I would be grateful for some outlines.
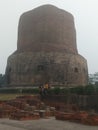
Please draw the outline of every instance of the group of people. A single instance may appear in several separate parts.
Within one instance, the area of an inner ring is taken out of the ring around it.
[[[48,92],[49,88],[50,88],[48,83],[46,83],[44,84],[39,86],[39,91],[40,95],[42,98],[46,96],[47,94],[48,96]]]

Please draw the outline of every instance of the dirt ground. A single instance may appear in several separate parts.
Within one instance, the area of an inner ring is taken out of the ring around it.
[[[47,119],[42,119],[36,120],[24,121],[20,121],[5,119],[0,119],[0,130],[98,130],[98,126],[89,126],[76,123],[65,121],[60,121],[54,119],[54,118],[51,118]]]

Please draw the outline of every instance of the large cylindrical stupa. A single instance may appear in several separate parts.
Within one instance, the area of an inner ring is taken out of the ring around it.
[[[18,29],[18,34],[17,49],[8,59],[7,66],[6,70],[7,82],[9,86],[33,86],[41,84],[48,83],[52,85],[74,86],[82,85],[86,85],[88,81],[87,60],[78,54],[76,42],[76,33],[73,16],[70,13],[51,5],[44,5],[39,7],[25,13],[20,17]]]

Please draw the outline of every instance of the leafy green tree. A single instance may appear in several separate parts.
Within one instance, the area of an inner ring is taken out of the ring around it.
[[[6,84],[6,80],[5,75],[1,74],[0,75],[0,87],[2,87]]]

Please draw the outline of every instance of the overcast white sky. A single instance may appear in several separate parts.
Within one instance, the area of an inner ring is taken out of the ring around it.
[[[0,0],[0,73],[5,73],[5,70],[8,56],[14,52],[16,50],[17,46],[17,30],[19,18],[22,13],[44,4],[52,4],[69,12],[73,14],[74,16],[76,29],[77,37],[77,42],[78,52],[87,59],[89,73],[93,73],[98,72],[98,0]]]

